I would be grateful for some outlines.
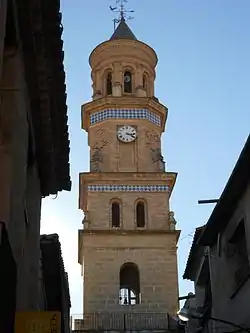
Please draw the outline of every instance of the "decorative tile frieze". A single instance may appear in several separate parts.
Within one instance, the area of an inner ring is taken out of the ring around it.
[[[161,125],[161,120],[160,116],[146,109],[117,109],[111,108],[113,109],[107,109],[100,111],[94,113],[90,115],[90,125],[93,125],[102,121],[112,119],[145,119],[156,125],[160,127]]]
[[[119,185],[102,184],[98,185],[89,185],[88,187],[88,191],[93,192],[168,192],[169,190],[169,186],[167,185]]]

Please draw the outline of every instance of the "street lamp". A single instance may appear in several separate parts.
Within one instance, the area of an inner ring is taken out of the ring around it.
[[[188,322],[191,319],[197,319],[202,320],[205,315],[205,314],[197,312],[194,312],[193,309],[189,309],[183,308],[177,312],[177,314],[180,320],[184,322]],[[215,318],[217,317],[208,316],[207,319],[210,320],[226,324],[238,329],[241,331],[245,332],[250,333],[250,329],[248,329],[242,326],[223,319]]]
[[[198,204],[207,204],[218,203],[219,199],[210,199],[206,200],[198,200]]]
[[[195,297],[195,293],[194,295],[191,291],[188,295],[183,296],[179,296],[178,299],[179,301],[183,300],[194,299]]]
[[[195,313],[189,309],[189,310],[185,308],[180,309],[177,313],[177,314],[180,320],[184,322],[188,322],[191,319],[202,319],[203,315],[203,314],[196,312],[198,313]]]
[[[184,322],[188,322],[191,318],[189,317],[191,317],[189,311],[187,309],[183,308],[181,309],[177,312],[177,314],[180,320]],[[193,317],[192,319],[194,319]]]

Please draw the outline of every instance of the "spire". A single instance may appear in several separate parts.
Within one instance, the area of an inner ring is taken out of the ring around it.
[[[124,39],[137,40],[137,38],[136,37],[127,24],[124,17],[122,15],[120,22],[110,39],[111,40]]]
[[[129,10],[125,9],[124,4],[128,0],[116,0],[116,3],[119,4],[119,7],[111,7],[110,5],[110,9],[112,12],[119,13],[120,18],[118,19],[114,19],[114,32],[110,39],[110,40],[123,39],[137,40],[136,36],[133,33],[129,27],[126,22],[125,17],[128,19],[132,19],[132,17],[131,16],[127,16],[128,13],[134,13],[134,10]],[[117,27],[115,29],[115,27],[117,23],[119,23]]]

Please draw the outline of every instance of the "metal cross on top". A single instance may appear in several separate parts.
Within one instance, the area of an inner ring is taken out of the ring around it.
[[[127,10],[125,7],[125,3],[129,2],[127,1],[129,0],[114,0],[116,1],[116,5],[115,7],[109,6],[110,10],[115,13],[119,13],[119,18],[115,18],[113,19],[114,25],[114,31],[116,28],[116,24],[120,23],[121,21],[126,19],[127,20],[133,19],[133,17],[129,15],[129,13],[133,13],[136,11],[132,10]]]

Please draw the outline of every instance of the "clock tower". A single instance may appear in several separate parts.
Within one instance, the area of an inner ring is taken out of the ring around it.
[[[176,314],[178,307],[177,244],[180,231],[176,229],[174,216],[169,207],[169,199],[175,183],[177,173],[167,171],[161,148],[161,136],[164,131],[168,112],[167,107],[161,104],[154,94],[155,69],[157,62],[157,55],[151,47],[137,39],[128,26],[122,14],[120,22],[111,38],[97,46],[90,55],[90,61],[93,92],[92,100],[82,106],[82,128],[87,132],[90,151],[90,172],[80,173],[79,200],[80,209],[84,212],[83,229],[79,231],[79,245],[78,260],[81,265],[84,279],[84,315],[99,313],[133,312],[142,313],[161,313]]]

